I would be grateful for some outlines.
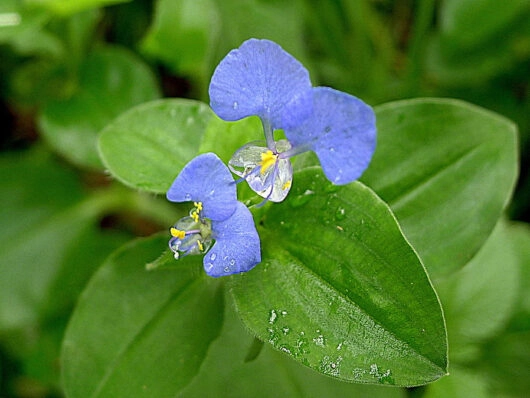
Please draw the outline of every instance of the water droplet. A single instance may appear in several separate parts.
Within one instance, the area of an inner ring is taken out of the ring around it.
[[[233,103],[233,109],[236,110],[238,109],[238,103],[239,102],[235,101]]]
[[[231,265],[229,266],[234,266],[236,262],[235,259],[231,259],[229,263]]]
[[[323,335],[321,334],[320,333],[317,337],[313,338],[313,342],[318,346],[323,347],[325,346],[325,339]]]
[[[289,334],[290,330],[290,328],[286,326],[282,328],[282,331],[284,335],[285,335]]]
[[[270,312],[269,321],[270,324],[274,324],[277,318],[277,314],[275,310],[271,310]]]
[[[288,314],[286,310],[283,310],[280,312],[282,316],[286,316]]]
[[[187,201],[191,201],[192,198],[190,193],[186,193],[184,198],[186,202]]]
[[[295,208],[298,207],[302,206],[309,202],[312,198],[314,194],[314,191],[310,190],[306,190],[302,195],[300,195],[293,197],[289,200],[290,205]]]
[[[211,253],[210,258],[211,261],[214,261],[216,258],[216,253]]]
[[[346,217],[345,214],[345,209],[340,207],[336,210],[335,215],[335,219],[339,221],[342,220]]]
[[[230,271],[230,269],[227,265],[225,268],[224,266],[224,271],[225,273],[229,273]]]

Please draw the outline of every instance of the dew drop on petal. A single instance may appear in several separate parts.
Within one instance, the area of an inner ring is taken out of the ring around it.
[[[191,194],[187,193],[186,192],[184,199],[185,197],[185,201],[191,201]]]
[[[216,253],[211,253],[210,258],[211,261],[214,261],[216,258]]]
[[[238,103],[239,102],[235,101],[233,103],[233,109],[236,110],[238,109]]]

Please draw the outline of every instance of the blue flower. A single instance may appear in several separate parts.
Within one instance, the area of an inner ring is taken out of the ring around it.
[[[236,186],[230,171],[214,153],[208,153],[197,156],[184,167],[167,192],[167,199],[173,202],[185,202],[192,201],[194,206],[189,215],[181,219],[170,229],[171,237],[169,241],[169,247],[173,252],[176,259],[186,255],[207,253],[203,259],[204,269],[208,275],[216,277],[239,273],[248,271],[261,261],[260,240],[254,224],[253,218],[246,206],[237,201]]]
[[[224,120],[233,121],[254,115],[261,119],[265,136],[265,145],[254,143],[247,144],[238,150],[229,162],[230,170],[247,181],[254,191],[268,200],[279,202],[285,198],[291,186],[293,173],[289,157],[311,150],[316,153],[327,178],[335,184],[345,184],[358,179],[368,165],[375,150],[376,136],[375,116],[372,108],[356,97],[327,87],[312,87],[307,70],[294,58],[275,43],[267,40],[249,39],[237,49],[230,51],[217,67],[212,77],[209,89],[210,104],[215,113]],[[287,140],[274,141],[274,132],[282,128]]]

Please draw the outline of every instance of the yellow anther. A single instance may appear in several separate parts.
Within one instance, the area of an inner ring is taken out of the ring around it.
[[[199,222],[199,213],[202,211],[203,207],[202,202],[194,202],[195,209],[193,209],[190,214],[190,215],[196,223]]]
[[[289,189],[291,186],[292,182],[293,181],[289,180],[287,181],[283,184],[282,189],[283,190]]]
[[[173,227],[171,229],[170,227],[170,232],[171,236],[181,239],[184,239],[185,235],[185,231],[179,230]]]
[[[276,163],[278,156],[279,155],[274,153],[270,150],[265,151],[267,152],[261,153],[261,162],[258,164],[261,166],[260,173],[262,175],[266,173],[268,169]]]
[[[197,244],[199,248],[199,249],[201,252],[204,251],[204,247],[201,241],[199,240],[197,240]]]

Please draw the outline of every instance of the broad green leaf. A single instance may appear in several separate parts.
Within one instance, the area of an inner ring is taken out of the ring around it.
[[[211,0],[159,0],[156,4],[156,10],[153,23],[142,43],[142,50],[148,54],[161,60],[175,72],[205,79],[207,57],[210,44],[210,38],[216,27],[216,14]]]
[[[54,149],[73,162],[80,165],[95,168],[101,168],[101,163],[96,149],[97,133],[117,116],[128,109],[140,103],[158,98],[159,93],[154,76],[147,66],[138,58],[124,49],[116,47],[103,47],[94,51],[81,66],[79,80],[79,87],[73,97],[63,100],[49,102],[40,115],[39,124],[44,136]]]
[[[378,134],[378,145],[372,162],[361,179],[388,203],[399,221],[407,238],[418,253],[431,276],[436,278],[456,270],[466,264],[482,245],[490,234],[512,194],[517,174],[517,128],[512,122],[496,114],[458,100],[444,99],[415,99],[395,102],[376,107]]]
[[[406,393],[403,389],[364,385],[344,382],[322,375],[294,361],[286,355],[273,349],[269,345],[264,345],[256,358],[249,360],[248,355],[256,340],[249,333],[238,317],[231,303],[227,303],[225,310],[224,324],[219,337],[212,344],[200,371],[191,383],[178,396],[184,398],[207,397],[244,398],[248,397],[259,398],[279,397],[300,398],[366,397],[375,398],[404,398]]]
[[[172,397],[185,387],[197,373],[211,343],[219,334],[223,317],[223,298],[220,281],[206,276],[202,269],[202,259],[198,257],[186,258],[178,272],[171,270],[146,271],[144,265],[160,254],[161,248],[167,247],[167,235],[133,241],[110,256],[93,278],[84,292],[72,317],[63,342],[62,362],[63,368],[63,384],[68,397],[133,397],[142,394],[154,397]]]
[[[259,232],[262,242],[262,263],[249,273],[232,278],[232,288],[238,311],[244,322],[257,337],[317,371],[344,380],[363,383],[409,386],[427,383],[446,375],[447,351],[444,321],[438,299],[419,259],[404,237],[389,208],[369,188],[358,182],[340,187],[330,184],[318,167],[295,173],[292,192],[284,203],[271,205],[261,218]]]
[[[478,344],[492,337],[506,326],[517,297],[519,281],[519,268],[518,259],[511,243],[512,235],[507,223],[500,222],[484,245],[474,258],[462,269],[436,284],[445,315],[450,346],[450,358],[452,362],[461,362],[473,359],[473,355],[477,354]]]
[[[234,122],[227,122],[215,116],[210,120],[200,146],[200,153],[211,152],[215,152],[226,164],[236,151],[247,143],[255,141],[262,141],[265,146],[265,138],[263,128],[259,117],[250,117]]]
[[[99,142],[99,152],[104,164],[113,176],[125,184],[135,188],[157,193],[166,192],[172,182],[184,165],[197,155],[203,135],[213,114],[210,108],[205,104],[197,101],[181,99],[165,99],[142,104],[126,112],[104,128],[100,135]]]
[[[0,159],[0,173],[3,177],[1,200],[2,214],[0,221],[2,228],[0,235],[0,249],[2,256],[0,267],[0,329],[6,331],[34,325],[41,319],[70,307],[93,270],[117,241],[115,235],[101,235],[97,228],[98,217],[104,208],[104,203],[88,198],[82,201],[82,189],[75,176],[42,154],[30,152],[20,156],[5,156]]]

